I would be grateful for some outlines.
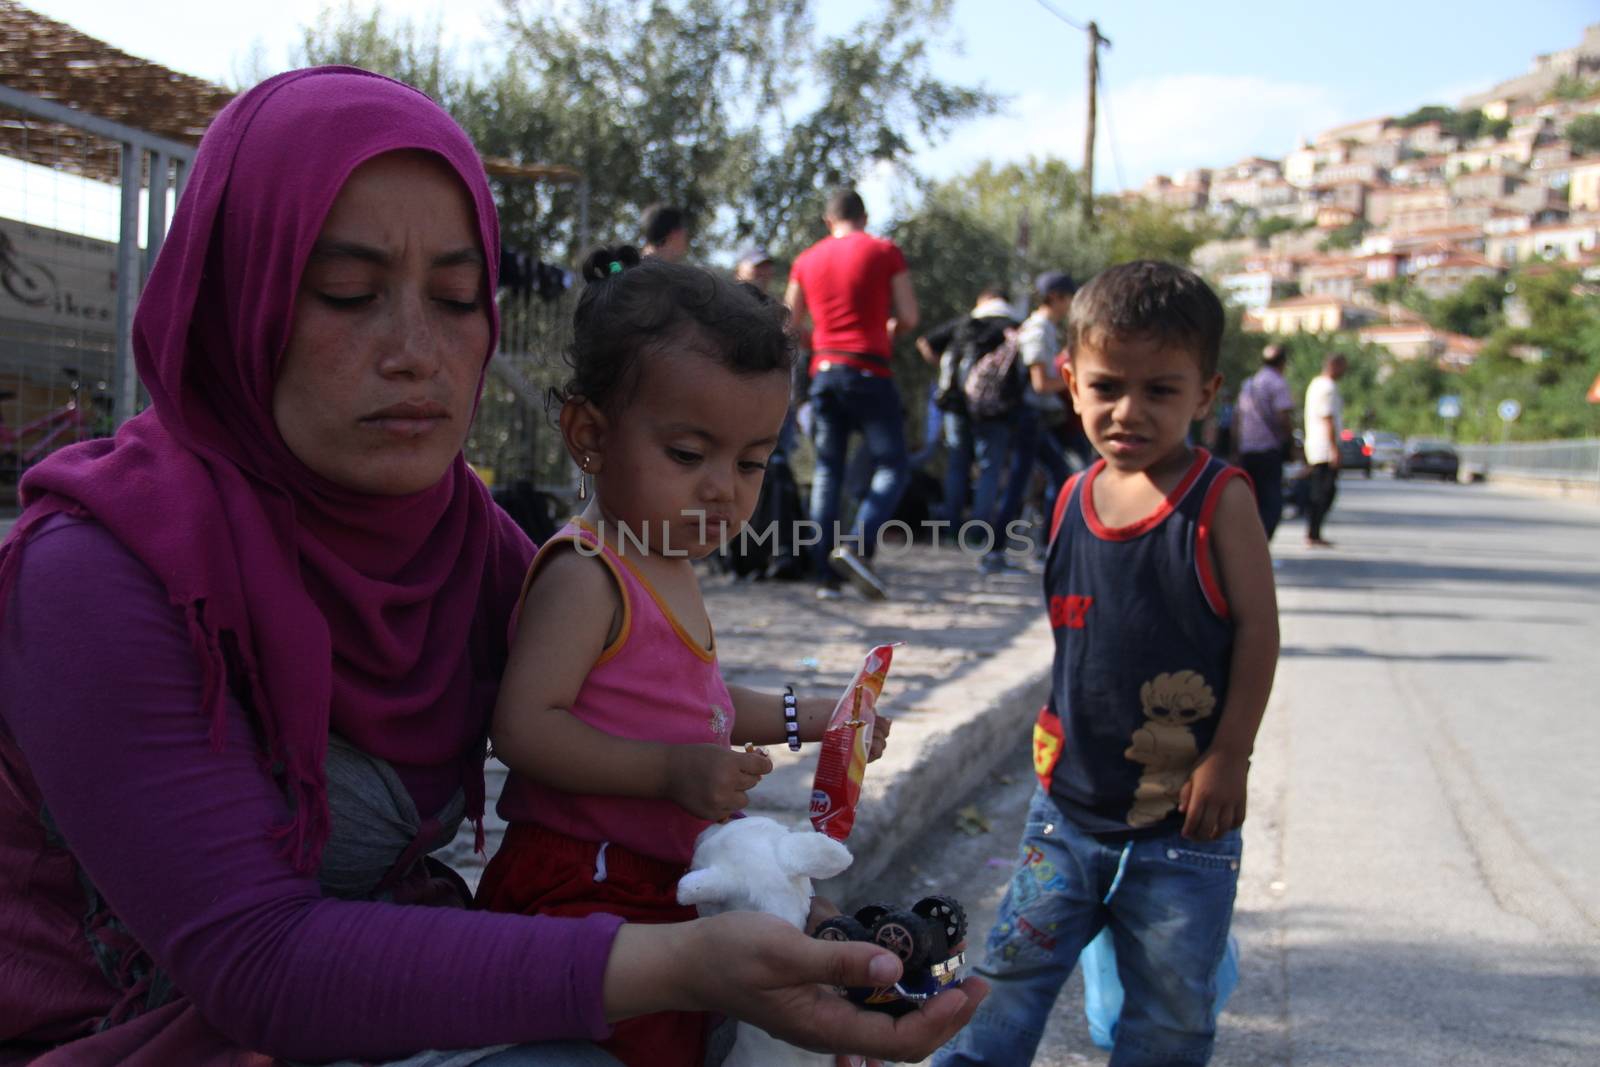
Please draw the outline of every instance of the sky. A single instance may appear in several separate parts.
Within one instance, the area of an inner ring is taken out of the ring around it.
[[[1052,155],[1080,164],[1085,130],[1087,37],[1051,12],[1050,8],[1081,24],[1094,17],[1112,46],[1102,52],[1103,92],[1096,152],[1096,188],[1103,192],[1137,186],[1154,174],[1198,166],[1221,166],[1251,154],[1280,158],[1304,136],[1343,122],[1408,111],[1425,103],[1455,104],[1461,96],[1526,71],[1534,55],[1576,45],[1586,24],[1600,23],[1600,5],[1593,0],[1460,1],[1350,0],[1338,5],[1276,0],[1099,0],[1104,12],[1077,0],[992,0],[954,0],[950,27],[937,41],[934,70],[950,80],[981,84],[1006,98],[1004,114],[963,125],[947,142],[921,150],[913,164],[925,174],[946,178],[980,162]],[[213,81],[236,85],[258,58],[269,72],[284,68],[305,24],[314,22],[325,0],[21,0],[26,5],[128,52]],[[500,0],[383,0],[385,13],[431,23],[440,12],[445,39],[465,64],[494,49]],[[818,0],[818,23],[823,32],[846,32],[864,6],[863,0]],[[893,173],[879,173],[868,184],[891,193],[901,186]],[[357,10],[368,10],[373,0],[354,0]]]

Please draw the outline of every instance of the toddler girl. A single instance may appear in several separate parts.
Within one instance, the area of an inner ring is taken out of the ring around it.
[[[773,766],[764,753],[729,747],[820,740],[832,703],[726,686],[718,668],[715,641],[692,563],[720,548],[751,516],[786,413],[793,353],[783,308],[754,289],[691,266],[640,256],[625,246],[595,251],[583,265],[586,286],[575,314],[574,375],[561,392],[560,427],[569,452],[593,488],[584,512],[541,548],[530,567],[491,730],[496,754],[512,769],[497,810],[510,823],[503,845],[484,873],[478,902],[492,910],[574,916],[604,912],[642,923],[693,920],[695,910],[676,903],[676,888],[702,829],[743,809],[752,788]],[[701,1064],[705,1016],[675,1012],[624,1021],[604,1046],[629,1065]]]

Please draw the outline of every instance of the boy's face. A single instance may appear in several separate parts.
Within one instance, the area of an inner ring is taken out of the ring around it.
[[[1080,414],[1087,437],[1113,470],[1128,473],[1146,471],[1187,455],[1186,436],[1192,423],[1206,415],[1220,385],[1220,374],[1203,381],[1197,357],[1184,348],[1150,337],[1118,338],[1107,334],[1081,339],[1064,371],[1075,410]]]

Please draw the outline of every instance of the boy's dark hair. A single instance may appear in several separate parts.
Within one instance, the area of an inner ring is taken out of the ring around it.
[[[864,202],[858,193],[852,189],[839,189],[833,193],[827,205],[826,217],[859,225],[865,222],[867,214]]]
[[[1007,288],[999,283],[990,283],[979,290],[977,300],[981,302],[986,299],[997,299],[1009,302],[1010,298]]]
[[[1145,260],[1122,264],[1100,272],[1074,296],[1068,319],[1068,346],[1072,351],[1103,336],[1125,339],[1149,338],[1186,349],[1196,357],[1204,380],[1216,373],[1225,321],[1222,305],[1210,287],[1194,272],[1172,264]]]
[[[610,412],[629,402],[642,356],[670,344],[710,356],[737,374],[752,375],[776,371],[790,374],[796,357],[788,329],[788,309],[753,285],[736,282],[700,267],[641,256],[633,246],[598,247],[585,258],[580,272],[586,284],[574,314],[574,339],[567,360],[574,374],[555,394],[559,402],[579,396]]]
[[[672,233],[687,227],[686,216],[682,210],[674,206],[658,203],[647,208],[641,217],[641,234],[645,243],[649,245],[658,246],[665,242]]]
[[[1262,355],[1262,364],[1279,369],[1283,368],[1287,360],[1287,348],[1282,343],[1270,343],[1264,349]]]

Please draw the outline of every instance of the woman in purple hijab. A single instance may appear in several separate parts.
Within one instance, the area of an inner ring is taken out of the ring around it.
[[[659,1010],[707,1010],[746,1019],[796,1043],[907,1060],[928,1054],[968,1019],[982,990],[976,983],[898,1021],[856,1010],[824,986],[880,984],[899,964],[875,946],[815,942],[769,916],[731,914],[674,926],[635,926],[605,915],[573,920],[468,912],[455,875],[428,856],[483,813],[485,742],[510,616],[532,549],[466,465],[461,452],[496,338],[497,218],[480,163],[463,132],[420,92],[354,68],[322,68],[279,75],[237,98],[210,128],[135,317],[135,356],[152,405],[109,439],[62,450],[23,480],[23,511],[0,556],[0,1063],[164,1065],[362,1060],[419,1065],[609,1063],[591,1044],[620,1019]]]

